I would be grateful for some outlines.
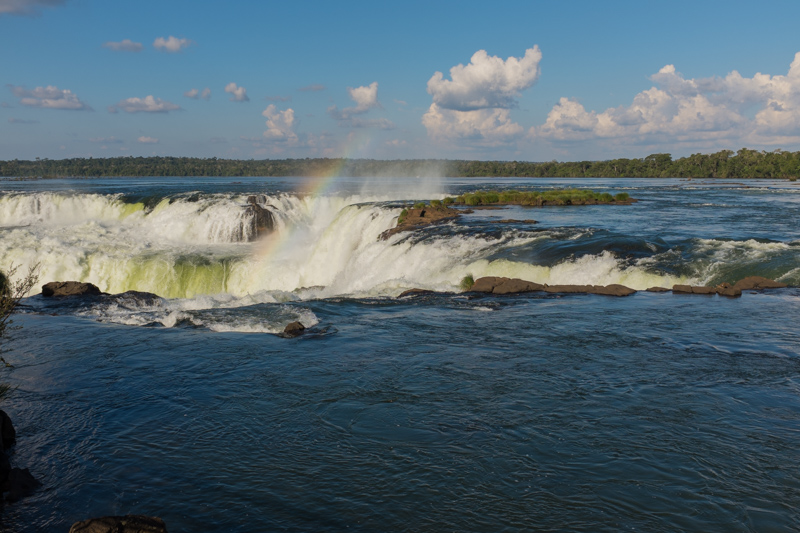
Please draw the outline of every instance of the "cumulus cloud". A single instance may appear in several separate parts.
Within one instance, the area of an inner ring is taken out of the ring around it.
[[[193,41],[183,38],[180,39],[170,35],[168,38],[159,37],[154,40],[153,44],[154,48],[165,52],[172,53],[180,52],[182,50],[193,44]]]
[[[8,119],[8,122],[14,124],[36,124],[40,122],[37,120],[30,120],[14,118],[13,117]]]
[[[185,97],[193,99],[197,99],[201,98],[205,100],[209,100],[212,91],[208,88],[203,89],[202,92],[195,88],[193,88],[183,93]]]
[[[746,144],[774,144],[788,142],[800,142],[800,52],[797,52],[786,75],[755,74],[752,78],[746,78],[734,70],[724,77],[687,79],[677,71],[674,65],[666,65],[650,78],[656,85],[637,94],[630,104],[608,109],[602,112],[588,111],[576,100],[562,97],[549,113],[545,123],[530,130],[531,136],[560,141],[575,141],[593,139],[617,139],[633,143],[662,142],[693,143],[703,141],[738,142]]]
[[[142,43],[132,41],[129,39],[125,39],[119,42],[114,42],[110,41],[103,44],[102,46],[111,50],[115,51],[134,52],[138,52],[142,51],[143,47]]]
[[[290,108],[280,112],[274,104],[270,104],[261,114],[267,119],[266,122],[267,130],[263,133],[263,137],[268,140],[275,142],[297,143],[298,137],[294,131],[295,118],[294,117],[294,109]]]
[[[443,73],[437,71],[428,81],[427,90],[434,101],[421,120],[432,138],[440,140],[468,140],[489,145],[507,142],[522,135],[525,129],[512,121],[509,110],[517,106],[517,99],[523,91],[533,86],[539,78],[542,53],[536,45],[526,51],[522,58],[510,57],[505,60],[496,56],[489,56],[485,50],[476,51],[467,65],[458,64],[450,69],[450,80],[445,79]]]
[[[298,91],[303,92],[317,92],[325,90],[326,88],[324,85],[320,84],[312,84],[307,86],[299,88]]]
[[[19,99],[19,103],[26,106],[40,108],[75,110],[86,110],[91,112],[92,108],[82,101],[73,93],[69,90],[63,90],[59,89],[55,86],[39,87],[29,90],[22,86],[16,86],[8,85],[14,95]]]
[[[147,136],[140,136],[136,141],[142,144],[158,144],[160,139]]]
[[[211,91],[209,87],[205,88],[204,88],[200,95],[201,98],[205,100],[209,100],[211,95]]]
[[[376,107],[380,107],[377,97],[378,83],[374,82],[367,86],[362,86],[354,88],[348,87],[348,93],[350,97],[357,105],[339,110],[335,105],[328,108],[328,113],[334,118],[338,120],[349,120],[352,116],[365,113],[371,109]]]
[[[36,16],[41,14],[40,8],[45,7],[53,7],[65,4],[65,0],[0,0],[0,15],[25,15]]]
[[[235,82],[230,82],[232,83],[227,84],[224,91],[232,95],[229,99],[230,101],[241,102],[246,102],[250,100],[246,93],[246,88],[237,86]]]
[[[141,112],[150,113],[165,113],[176,110],[181,110],[180,106],[158,98],[154,98],[151,94],[143,98],[134,97],[126,99],[108,108],[109,112],[114,113],[120,110],[130,113],[137,113]]]

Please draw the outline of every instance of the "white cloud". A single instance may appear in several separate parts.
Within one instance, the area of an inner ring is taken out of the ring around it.
[[[19,98],[19,103],[26,106],[41,108],[73,110],[87,110],[91,112],[92,108],[82,101],[73,93],[69,90],[59,90],[56,86],[38,87],[32,90],[28,90],[21,86],[16,86],[8,85],[14,95]]]
[[[132,41],[128,39],[125,39],[119,42],[114,42],[110,41],[103,44],[102,46],[111,50],[116,51],[134,52],[138,52],[142,51],[143,47],[142,43]]]
[[[667,142],[689,144],[700,142],[727,144],[734,143],[767,145],[789,142],[800,142],[800,51],[795,56],[787,74],[774,76],[758,73],[747,79],[734,70],[724,77],[686,79],[671,65],[666,65],[650,78],[656,85],[636,95],[630,105],[607,109],[603,112],[587,111],[579,102],[564,97],[552,108],[543,126],[531,128],[530,133],[534,137],[563,141],[598,139],[613,139],[634,144],[653,142]]]
[[[348,120],[354,115],[362,114],[376,107],[380,107],[377,97],[378,83],[374,82],[367,86],[362,86],[354,88],[348,87],[348,93],[350,97],[357,105],[340,110],[335,105],[328,108],[328,113],[334,118],[338,120]]]
[[[65,0],[0,0],[0,15],[8,14],[11,15],[41,15],[39,7],[53,7],[63,5]]]
[[[137,142],[144,144],[157,144],[159,143],[159,139],[150,137],[148,136],[140,136],[137,140]]]
[[[264,138],[276,142],[280,142],[297,143],[298,137],[293,130],[295,121],[294,115],[294,111],[291,107],[284,111],[278,111],[274,104],[270,104],[261,114],[267,119],[266,123],[267,129],[263,134]]]
[[[235,82],[230,82],[232,83],[227,84],[224,91],[231,94],[230,101],[241,102],[245,102],[250,100],[246,93],[246,88],[237,86]]]
[[[183,93],[184,96],[188,98],[195,99],[201,98],[205,100],[209,100],[211,95],[211,90],[208,88],[206,88],[201,91],[195,88],[193,88]]]
[[[451,80],[444,79],[443,74],[437,71],[427,83],[427,92],[433,96],[433,103],[441,108],[462,111],[493,108],[508,108],[515,107],[517,98],[522,91],[531,87],[538,79],[540,72],[539,64],[543,56],[537,45],[526,51],[522,58],[510,57],[506,61],[496,56],[489,56],[485,50],[479,50],[473,55],[469,64],[465,66],[460,64],[450,69]]]
[[[152,113],[165,113],[176,110],[181,110],[180,106],[158,98],[154,98],[151,94],[143,98],[133,97],[121,101],[115,105],[109,107],[109,112],[115,113],[120,110],[130,113],[137,113],[141,112]]]
[[[205,100],[209,100],[211,96],[211,92],[210,88],[206,87],[208,88],[204,88],[200,95],[201,98]]]
[[[169,36],[168,38],[159,37],[154,40],[153,45],[156,49],[171,53],[176,53],[193,44],[193,41],[183,38],[177,38],[173,36]]]
[[[489,56],[485,50],[477,51],[466,66],[460,64],[450,69],[451,80],[446,80],[441,72],[435,72],[428,82],[427,89],[433,100],[432,104],[421,120],[431,138],[443,141],[465,140],[486,145],[495,145],[511,141],[521,136],[525,129],[511,120],[509,109],[516,107],[520,93],[534,85],[540,74],[539,64],[543,55],[537,45],[525,51],[523,58],[510,57],[504,60],[496,56]]]

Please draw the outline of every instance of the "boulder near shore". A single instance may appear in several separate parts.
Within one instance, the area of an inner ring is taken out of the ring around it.
[[[74,523],[68,533],[167,533],[167,529],[165,523],[160,518],[141,515],[128,515],[126,516],[109,516],[90,519]]]

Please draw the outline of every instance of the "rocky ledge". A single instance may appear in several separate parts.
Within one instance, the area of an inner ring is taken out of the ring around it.
[[[109,516],[90,519],[74,523],[68,533],[167,533],[166,525],[160,518],[141,515],[129,515],[125,516]]]
[[[467,292],[487,293],[499,295],[535,292],[542,292],[554,294],[593,294],[622,297],[636,293],[636,290],[619,284],[601,285],[550,285],[537,283],[515,278],[489,276],[476,279]],[[656,293],[671,292],[675,294],[700,294],[733,297],[741,296],[743,290],[758,290],[780,288],[784,288],[788,285],[767,278],[756,276],[752,276],[743,279],[734,284],[724,283],[714,287],[682,285],[677,284],[671,289],[663,287],[651,287],[646,291]],[[417,289],[405,290],[397,298],[412,297],[427,294],[435,294],[435,290]]]
[[[454,219],[461,215],[462,211],[439,205],[441,206],[429,206],[404,209],[399,218],[396,227],[385,231],[379,237],[380,240],[385,240],[397,233],[401,232],[414,230],[432,224]]]

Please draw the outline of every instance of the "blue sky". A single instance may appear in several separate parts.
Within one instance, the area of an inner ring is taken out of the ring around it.
[[[728,149],[800,150],[800,47],[800,2],[675,1],[445,2],[325,2],[0,0],[0,159],[169,155],[255,159],[296,157],[453,158],[543,161],[639,157],[667,151],[677,156]]]

